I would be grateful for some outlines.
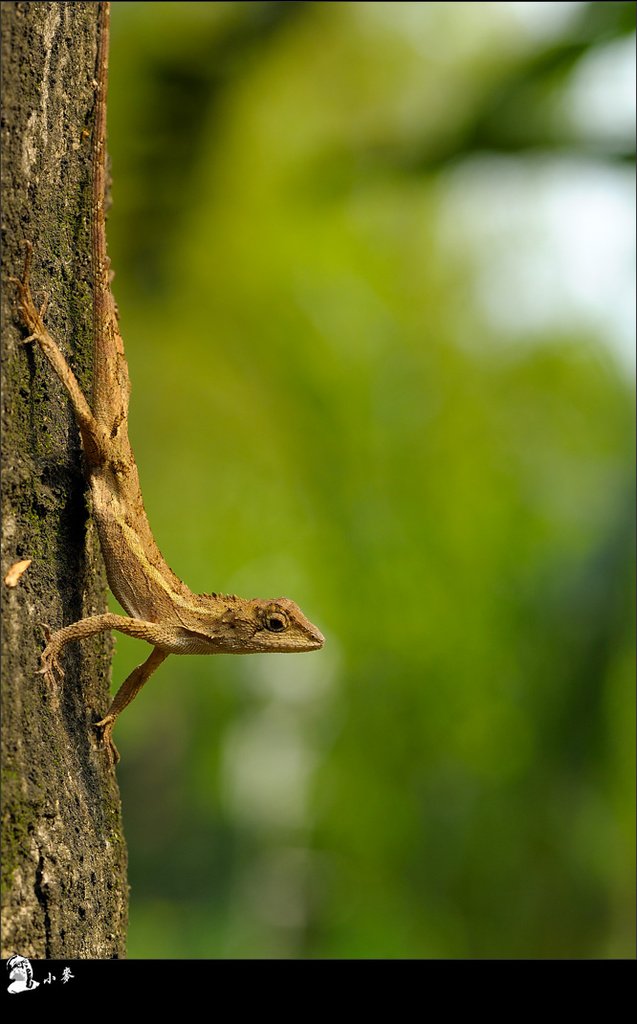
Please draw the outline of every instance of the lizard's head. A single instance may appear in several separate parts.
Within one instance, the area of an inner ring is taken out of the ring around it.
[[[324,636],[304,615],[294,602],[286,598],[267,601],[259,599],[245,600],[236,598],[228,607],[216,625],[215,634],[222,642],[222,650],[228,653],[254,653],[279,652],[296,653],[321,649],[324,643]],[[221,626],[221,637],[218,631]]]

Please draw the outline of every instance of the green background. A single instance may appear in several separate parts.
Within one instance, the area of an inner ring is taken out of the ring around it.
[[[593,283],[607,271],[614,244],[595,233],[594,197],[627,194],[633,186],[630,135],[611,123],[612,103],[577,120],[569,97],[596,56],[629,43],[635,26],[634,4],[296,3],[114,3],[108,137],[113,173],[109,241],[132,380],[131,431],[151,525],[170,566],[195,590],[294,598],[328,638],[320,654],[169,659],[118,723],[119,770],[130,855],[132,957],[201,958],[275,957],[578,958],[634,956],[633,389],[630,369],[614,343],[627,278],[596,315],[572,293],[590,291],[576,261],[586,256]],[[114,685],[147,654],[143,646],[118,635]],[[563,213],[558,246],[544,216],[551,202]],[[522,17],[529,6],[546,10],[539,22]]]

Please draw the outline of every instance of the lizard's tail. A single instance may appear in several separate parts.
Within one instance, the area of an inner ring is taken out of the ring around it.
[[[93,270],[94,358],[93,412],[97,421],[112,437],[126,428],[130,387],[124,347],[118,327],[117,309],[111,291],[111,272],[106,243],[105,218],[105,205],[107,182],[106,133],[110,4],[102,1],[99,5],[99,14],[96,80],[96,95],[92,150],[92,191],[91,236]]]

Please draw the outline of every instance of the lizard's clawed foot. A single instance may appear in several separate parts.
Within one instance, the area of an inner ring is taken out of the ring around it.
[[[25,259],[22,278],[18,278],[14,276],[9,277],[9,281],[17,285],[22,295],[30,292],[30,287],[29,283],[30,275],[30,266],[33,247],[31,241],[25,240],[22,243],[25,248]]]
[[[120,756],[112,738],[112,730],[116,720],[112,717],[106,714],[105,718],[95,724],[95,728],[101,731],[101,740],[107,751],[114,765],[118,764],[120,760]]]
[[[22,278],[11,277],[9,280],[17,285],[19,292],[19,306],[24,322],[32,333],[21,343],[26,344],[37,339],[39,335],[43,330],[43,319],[48,303],[48,295],[39,311],[36,307],[32,295],[30,285],[30,266],[33,247],[30,241],[25,240],[24,244],[26,251]]]
[[[48,625],[41,624],[45,634],[46,646],[41,656],[41,667],[38,673],[44,676],[46,681],[49,685],[53,686],[60,682],[64,677],[64,672],[59,657],[62,648],[58,644],[52,643],[52,636],[51,631]]]

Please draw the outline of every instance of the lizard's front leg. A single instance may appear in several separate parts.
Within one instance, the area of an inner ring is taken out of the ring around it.
[[[60,660],[63,649],[70,641],[79,640],[104,631],[115,630],[146,641],[154,646],[161,645],[166,649],[170,642],[169,632],[163,625],[111,613],[105,613],[80,620],[52,633],[47,630],[47,643],[41,658],[42,667],[41,672],[51,685],[65,676]]]
[[[64,676],[60,660],[63,649],[68,642],[113,629],[155,645],[162,644],[163,650],[156,646],[146,661],[132,672],[119,689],[104,718],[95,725],[102,730],[102,740],[107,747],[115,764],[119,761],[119,754],[112,739],[111,733],[116,719],[121,712],[134,698],[150,676],[169,654],[170,632],[163,625],[109,613],[105,613],[80,620],[53,633],[47,629],[47,644],[42,655],[42,673],[50,684]]]
[[[96,723],[96,728],[102,729],[102,741],[108,748],[115,764],[119,763],[120,757],[112,738],[112,731],[117,717],[134,698],[153,673],[168,655],[168,652],[155,648],[144,663],[136,667],[121,686],[111,704],[105,717],[100,721]]]

